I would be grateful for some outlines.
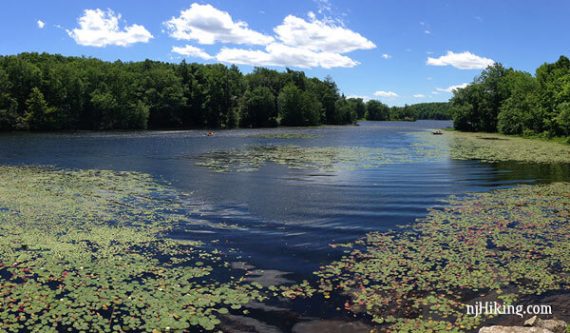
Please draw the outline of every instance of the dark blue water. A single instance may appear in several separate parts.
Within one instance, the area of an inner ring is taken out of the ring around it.
[[[391,149],[405,154],[417,140],[409,133],[450,126],[450,122],[434,121],[413,122],[364,122],[359,126],[220,131],[213,137],[204,136],[204,131],[46,134],[17,133],[0,135],[0,164],[20,164],[51,165],[63,168],[79,168],[125,170],[147,172],[190,195],[189,209],[196,220],[237,224],[240,230],[210,230],[203,227],[173,233],[173,237],[220,241],[217,246],[236,248],[236,254],[255,266],[291,272],[298,277],[306,277],[321,264],[329,262],[340,254],[329,247],[329,243],[355,240],[370,231],[390,229],[398,225],[413,223],[415,219],[425,216],[428,208],[439,205],[449,195],[490,189],[514,184],[559,179],[561,174],[556,168],[507,164],[485,164],[474,161],[454,161],[447,157],[386,165],[370,168],[343,169],[331,171],[295,169],[269,162],[256,171],[218,173],[195,163],[204,154],[231,150],[245,150],[268,145],[289,145],[319,147],[358,147]],[[272,134],[276,133],[298,133],[315,135],[311,138],[283,139],[251,137],[258,134]]]

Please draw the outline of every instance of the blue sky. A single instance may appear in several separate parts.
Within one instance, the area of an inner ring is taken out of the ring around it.
[[[90,56],[112,61],[118,59],[126,61],[149,59],[178,62],[184,58],[190,62],[210,63],[214,62],[237,63],[244,73],[252,70],[254,64],[282,69],[286,66],[303,70],[310,76],[332,76],[346,95],[379,99],[391,105],[432,101],[446,101],[451,95],[450,88],[469,82],[487,65],[493,61],[531,72],[542,63],[555,61],[561,54],[570,55],[570,1],[489,0],[469,1],[448,0],[418,1],[389,0],[376,1],[323,0],[265,1],[254,0],[168,1],[134,0],[108,1],[57,0],[47,1],[7,0],[0,3],[0,54],[5,55],[31,51]]]

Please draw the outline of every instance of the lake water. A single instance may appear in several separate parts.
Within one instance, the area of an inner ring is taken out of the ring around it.
[[[455,161],[445,156],[435,159],[404,159],[399,157],[417,153],[415,132],[451,126],[449,121],[419,121],[415,122],[362,122],[360,126],[264,129],[220,131],[213,137],[204,136],[205,131],[195,130],[190,131],[32,134],[22,133],[0,135],[0,164],[52,165],[63,168],[79,168],[125,170],[147,172],[189,194],[188,210],[195,220],[236,224],[240,229],[221,230],[204,227],[196,227],[174,232],[172,237],[221,241],[215,245],[235,249],[234,256],[259,268],[289,272],[292,279],[308,278],[319,266],[338,257],[341,252],[330,248],[329,243],[352,241],[373,230],[386,230],[399,225],[408,224],[425,215],[429,207],[436,206],[449,195],[490,189],[520,183],[551,180],[557,176],[546,167],[532,167],[514,164],[485,164],[474,161]],[[390,163],[365,167],[356,163],[354,167],[322,169],[295,167],[268,162],[246,171],[231,169],[219,172],[198,163],[212,157],[222,159],[222,163],[233,163],[232,159],[224,160],[225,153],[253,151],[258,148],[280,146],[306,148],[341,148],[349,150],[385,148],[395,159]]]

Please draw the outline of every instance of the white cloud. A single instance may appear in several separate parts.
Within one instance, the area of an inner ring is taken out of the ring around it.
[[[318,20],[314,13],[309,13],[310,22],[289,14],[280,25],[274,28],[277,41],[266,45],[265,50],[258,50],[234,48],[223,48],[216,57],[218,61],[230,63],[258,66],[286,66],[306,68],[320,67],[324,68],[345,67],[354,67],[360,63],[343,54],[360,49],[368,49],[376,47],[373,43],[359,34],[330,22]]]
[[[100,9],[87,9],[80,18],[78,18],[79,27],[72,30],[66,30],[69,36],[73,38],[77,44],[85,46],[104,47],[109,45],[124,46],[128,46],[132,44],[141,42],[145,43],[154,37],[143,25],[135,24],[121,28],[119,26],[120,14],[116,14],[111,10],[104,11]]]
[[[383,55],[382,53],[382,58],[387,59],[389,59],[393,57],[389,54],[385,53]]]
[[[39,29],[43,29],[45,26],[45,22],[44,22],[41,20],[37,20],[37,26]]]
[[[318,7],[318,11],[321,15],[322,14],[326,12],[331,12],[332,10],[332,5],[330,1],[331,0],[313,0],[316,4]]]
[[[309,17],[309,21],[289,14],[280,25],[274,28],[277,38],[282,43],[290,47],[308,49],[317,52],[347,53],[357,50],[365,50],[375,48],[375,44],[360,34],[344,27],[335,24],[327,20],[318,20],[314,15]]]
[[[467,87],[470,84],[466,83],[462,83],[462,84],[453,85],[446,88],[436,88],[436,92],[440,92],[453,93],[454,91],[454,90]]]
[[[374,96],[380,97],[393,98],[398,97],[400,96],[396,93],[392,91],[376,91],[375,93],[374,91]]]
[[[209,60],[215,58],[209,54],[202,49],[191,45],[186,45],[183,47],[178,47],[176,46],[172,47],[172,52],[175,53],[188,57],[193,57],[200,58],[205,60]]]
[[[327,18],[319,19],[315,13],[309,12],[307,20],[289,14],[281,23],[273,29],[275,36],[267,35],[251,30],[245,22],[233,20],[229,13],[220,10],[208,4],[204,5],[194,3],[187,9],[182,11],[179,17],[173,18],[164,23],[168,30],[171,37],[184,40],[194,40],[201,44],[213,44],[217,43],[255,45],[264,46],[260,48],[223,47],[214,58],[219,61],[228,63],[258,66],[286,66],[306,68],[320,67],[324,68],[343,67],[353,67],[360,64],[344,54],[357,50],[364,50],[377,47],[373,43],[361,35]],[[193,47],[186,49],[176,47],[172,51],[181,54],[185,52],[204,59],[209,55],[201,50]],[[323,0],[315,0],[320,5],[319,12],[326,11],[330,2]]]
[[[427,97],[423,94],[414,94],[413,97],[416,98],[424,98]]]
[[[437,58],[428,57],[427,62],[428,65],[439,66],[452,66],[459,69],[483,69],[495,63],[493,60],[488,58],[478,56],[472,53],[467,51],[459,53],[456,53],[452,51],[448,51],[446,55],[441,56]]]
[[[431,31],[427,29],[425,31],[424,29],[424,34],[431,34]]]
[[[249,28],[247,23],[242,21],[234,21],[229,13],[218,9],[208,4],[202,5],[194,2],[188,9],[181,11],[179,17],[173,17],[168,21],[164,22],[168,30],[171,37],[180,40],[194,40],[201,44],[206,44],[210,45],[216,42],[238,44],[266,45],[274,41],[273,37],[260,33]]]
[[[285,66],[306,68],[319,67],[327,68],[340,67],[354,67],[359,63],[348,57],[337,53],[327,52],[315,52],[307,49],[290,47],[279,43],[274,43],[267,46],[265,50],[252,50],[232,48],[224,48],[217,54],[216,58],[218,61],[236,64],[259,66]]]

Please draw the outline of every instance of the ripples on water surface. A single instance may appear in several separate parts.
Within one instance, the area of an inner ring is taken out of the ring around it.
[[[219,131],[215,137],[204,136],[205,131],[51,134],[5,134],[0,137],[0,164],[38,164],[69,168],[85,168],[127,170],[146,172],[171,183],[177,188],[190,194],[189,209],[196,220],[234,224],[240,228],[224,230],[197,229],[175,232],[174,237],[210,240],[217,239],[225,246],[239,249],[238,255],[258,267],[283,270],[305,278],[320,265],[338,255],[327,244],[353,240],[372,230],[383,230],[410,223],[426,214],[426,209],[435,206],[448,195],[489,189],[523,182],[548,181],[561,177],[547,166],[535,167],[505,163],[492,165],[471,161],[454,161],[445,156],[434,158],[410,158],[422,153],[414,146],[418,139],[410,133],[449,126],[450,122],[432,121],[412,122],[365,122],[357,126]],[[367,149],[387,152],[391,162],[381,165],[333,168],[291,168],[284,164],[266,162],[251,170],[219,172],[196,164],[206,156],[224,157],[227,152],[245,152],[264,147],[287,146],[318,148]]]

